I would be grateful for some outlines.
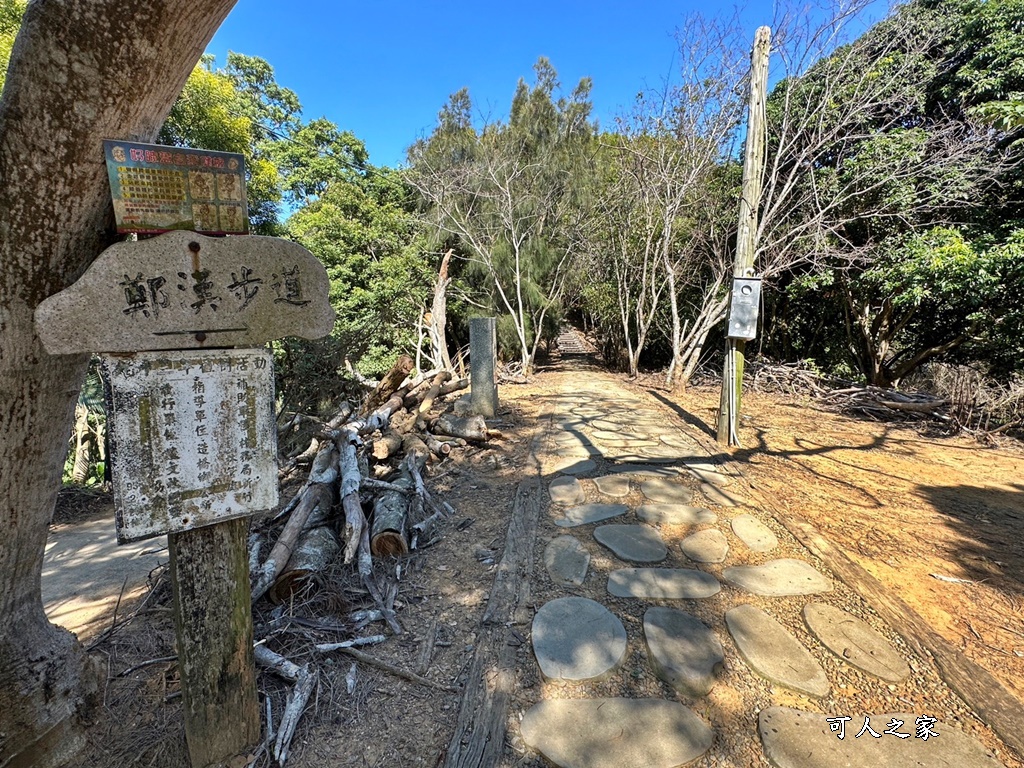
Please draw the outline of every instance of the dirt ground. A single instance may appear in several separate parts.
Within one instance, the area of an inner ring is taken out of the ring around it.
[[[1005,440],[1000,447],[985,446],[974,438],[928,436],[926,425],[895,425],[831,413],[808,401],[754,392],[745,396],[740,440],[745,449],[734,452],[749,481],[768,495],[779,511],[795,510],[887,587],[898,593],[938,632],[1024,700],[1024,451],[1020,445]],[[713,389],[697,388],[674,400],[704,423],[715,423],[719,393]]]
[[[747,478],[781,510],[795,509],[872,574],[910,603],[939,631],[1024,700],[1024,497],[1019,483],[1024,451],[1009,447],[989,448],[969,439],[924,437],[918,430],[832,414],[791,398],[751,393],[745,398],[741,439],[748,448],[733,454]],[[298,664],[310,662],[321,668],[320,685],[296,733],[288,765],[297,768],[329,766],[439,766],[443,763],[461,700],[458,688],[476,649],[481,618],[501,555],[518,482],[538,467],[531,449],[557,392],[543,371],[527,385],[503,387],[501,417],[492,425],[504,434],[485,448],[469,449],[433,467],[428,482],[434,493],[454,505],[457,513],[443,524],[439,540],[401,560],[376,564],[381,578],[397,579],[396,611],[404,632],[362,650],[396,669],[414,672],[436,684],[433,688],[354,661],[343,653],[318,653],[312,645],[385,631],[379,623],[357,630],[351,614],[369,603],[351,568],[340,566],[284,605],[259,604],[256,613],[257,635]],[[97,768],[137,766],[186,767],[167,579],[156,573],[149,593],[120,612],[130,619],[109,632],[87,638],[108,663],[108,684],[91,730],[92,746],[79,765]],[[717,406],[718,390],[695,387],[677,397],[660,390],[655,379],[630,382],[622,377],[622,386],[647,392],[678,417],[709,436]],[[545,694],[528,642],[528,626],[511,628],[522,705]],[[272,675],[260,673],[261,704],[276,723],[289,689]],[[613,695],[658,695],[647,678],[625,671]],[[509,764],[524,768],[544,764],[525,752],[512,733],[508,747]],[[756,745],[737,743],[732,765],[753,765]],[[238,765],[271,766],[266,744]],[[726,711],[740,702],[717,701],[710,705]],[[542,583],[535,596],[539,606],[544,598]]]

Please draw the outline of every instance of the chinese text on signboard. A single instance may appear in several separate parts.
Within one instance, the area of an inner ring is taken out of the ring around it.
[[[105,377],[110,385],[109,422],[115,471],[114,486],[118,539],[123,542],[184,530],[272,508],[277,504],[276,438],[272,360],[268,350],[236,350],[155,352],[139,353],[128,358],[106,357],[103,363]]]
[[[245,193],[245,164],[243,155],[175,147],[106,140],[104,147],[118,233],[156,233],[180,229],[212,234],[244,234],[249,232]]]

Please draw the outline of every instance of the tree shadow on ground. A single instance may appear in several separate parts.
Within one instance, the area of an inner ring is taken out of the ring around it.
[[[949,526],[958,534],[960,541],[957,551],[958,563],[973,581],[986,581],[993,587],[1003,592],[1024,593],[1024,484],[1014,483],[1002,488],[963,485],[955,486],[918,486],[918,490],[946,519]]]
[[[663,405],[670,409],[688,425],[709,437],[714,439],[717,435],[717,430],[705,422],[696,415],[691,413],[656,390],[646,387],[645,391]]]

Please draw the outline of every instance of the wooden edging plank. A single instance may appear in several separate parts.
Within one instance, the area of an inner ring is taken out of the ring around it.
[[[475,654],[467,676],[454,733],[447,749],[444,768],[488,768],[499,764],[504,748],[510,697],[516,684],[517,666],[512,627],[530,622],[530,596],[535,544],[542,493],[539,478],[532,477],[519,482],[503,555],[498,567],[482,621]]]

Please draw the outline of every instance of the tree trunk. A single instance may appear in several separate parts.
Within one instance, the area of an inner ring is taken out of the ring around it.
[[[451,281],[448,275],[450,260],[453,252],[450,248],[445,254],[442,260],[434,292],[431,315],[431,321],[429,330],[433,359],[436,365],[449,370],[453,368],[447,347],[446,331],[447,317],[447,308],[446,293]]]
[[[37,0],[28,6],[12,55],[0,104],[0,339],[0,529],[5,532],[0,554],[0,734],[0,764],[56,765],[67,760],[83,743],[78,717],[96,689],[97,672],[71,634],[50,625],[43,612],[40,585],[43,553],[65,456],[77,393],[84,377],[87,355],[49,356],[41,346],[33,324],[33,310],[45,298],[69,286],[113,239],[109,190],[101,143],[102,139],[152,140],[210,38],[234,3],[230,0],[171,0],[135,3],[127,14],[123,2],[112,0]]]

